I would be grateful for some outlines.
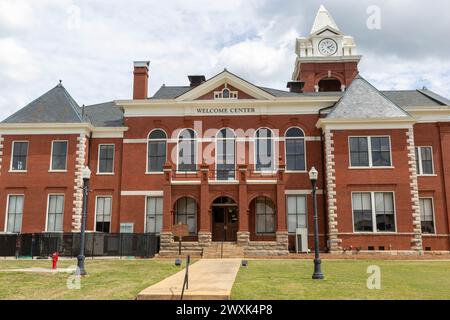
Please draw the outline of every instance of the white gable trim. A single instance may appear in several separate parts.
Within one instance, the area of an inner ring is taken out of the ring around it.
[[[274,100],[275,97],[263,90],[240,78],[236,76],[225,70],[225,71],[208,80],[202,84],[183,94],[174,100],[179,101],[191,101],[196,99],[212,91],[223,84],[226,83],[250,95],[256,99],[269,100]]]

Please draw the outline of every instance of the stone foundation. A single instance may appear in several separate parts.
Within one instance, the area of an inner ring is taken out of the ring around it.
[[[200,246],[210,246],[212,241],[212,233],[210,232],[199,232],[198,235],[198,242]]]
[[[250,232],[244,231],[240,231],[242,232],[237,232],[237,244],[240,246],[246,246],[249,244],[250,240]]]

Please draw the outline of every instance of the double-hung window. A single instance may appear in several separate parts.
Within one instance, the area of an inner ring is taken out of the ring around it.
[[[285,139],[286,163],[286,169],[289,171],[306,171],[305,150],[305,143],[304,134],[302,130],[298,128],[291,128],[286,132]]]
[[[196,134],[194,130],[190,129],[186,129],[180,132],[178,143],[178,171],[185,172],[195,172],[197,168],[197,145]]]
[[[109,233],[110,231],[111,218],[112,206],[112,197],[108,196],[100,196],[96,198],[96,231],[99,232]]]
[[[165,164],[166,160],[167,137],[166,133],[162,130],[156,129],[149,134],[148,144],[147,165],[147,172],[163,172],[163,168]]]
[[[427,146],[425,147],[415,147],[416,162],[417,174],[420,175],[433,175],[434,173],[433,158],[432,146]]]
[[[66,141],[52,141],[51,156],[51,171],[65,171],[67,168],[67,152],[68,142]]]
[[[291,195],[287,197],[287,209],[288,233],[295,233],[297,228],[307,228],[307,220],[306,199],[306,195]]]
[[[101,144],[100,146],[99,144],[98,166],[98,173],[103,174],[113,174],[114,172],[114,159],[115,145],[111,144]]]
[[[47,221],[47,225],[46,232],[63,232],[63,226],[64,204],[64,195],[49,195],[48,200]]]
[[[256,167],[256,171],[266,172],[269,171],[274,171],[275,167],[275,152],[273,144],[273,135],[271,130],[267,128],[262,128],[257,130],[255,140],[256,147],[255,149],[256,155],[256,159],[255,163]]]
[[[216,140],[216,156],[217,180],[235,180],[235,137],[234,133],[231,129],[225,128],[218,132]]]
[[[352,167],[389,167],[392,165],[391,160],[391,153],[390,136],[385,136],[381,137],[375,136],[370,137],[349,137],[350,165]]]
[[[431,198],[420,198],[419,201],[420,205],[421,221],[421,225],[422,233],[429,234],[435,234],[434,217],[433,199]]]
[[[11,171],[26,171],[27,169],[28,146],[28,141],[14,141],[12,145],[12,152]]]
[[[354,226],[354,232],[396,232],[395,223],[394,192],[354,192],[352,195],[352,202]]]
[[[21,231],[23,214],[24,200],[24,195],[8,195],[7,221],[6,230],[4,231],[11,233],[20,233]]]
[[[159,234],[162,228],[163,212],[163,197],[159,197],[149,196],[146,201],[147,201],[146,208],[146,229],[145,229],[147,233],[155,233]]]

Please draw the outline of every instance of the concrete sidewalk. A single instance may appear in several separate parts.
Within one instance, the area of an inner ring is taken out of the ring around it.
[[[241,263],[241,259],[203,259],[193,264],[189,268],[189,289],[184,292],[184,300],[230,300],[231,290]],[[185,268],[183,270],[145,289],[138,294],[137,300],[180,300],[181,294],[185,273]]]

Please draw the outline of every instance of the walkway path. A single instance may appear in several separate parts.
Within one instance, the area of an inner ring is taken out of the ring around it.
[[[241,259],[203,259],[193,264],[189,268],[189,289],[185,290],[183,299],[188,300],[226,300],[230,299],[231,290],[241,263]],[[145,289],[138,294],[137,300],[179,300],[181,296],[182,287],[185,274],[185,268],[183,270]]]

